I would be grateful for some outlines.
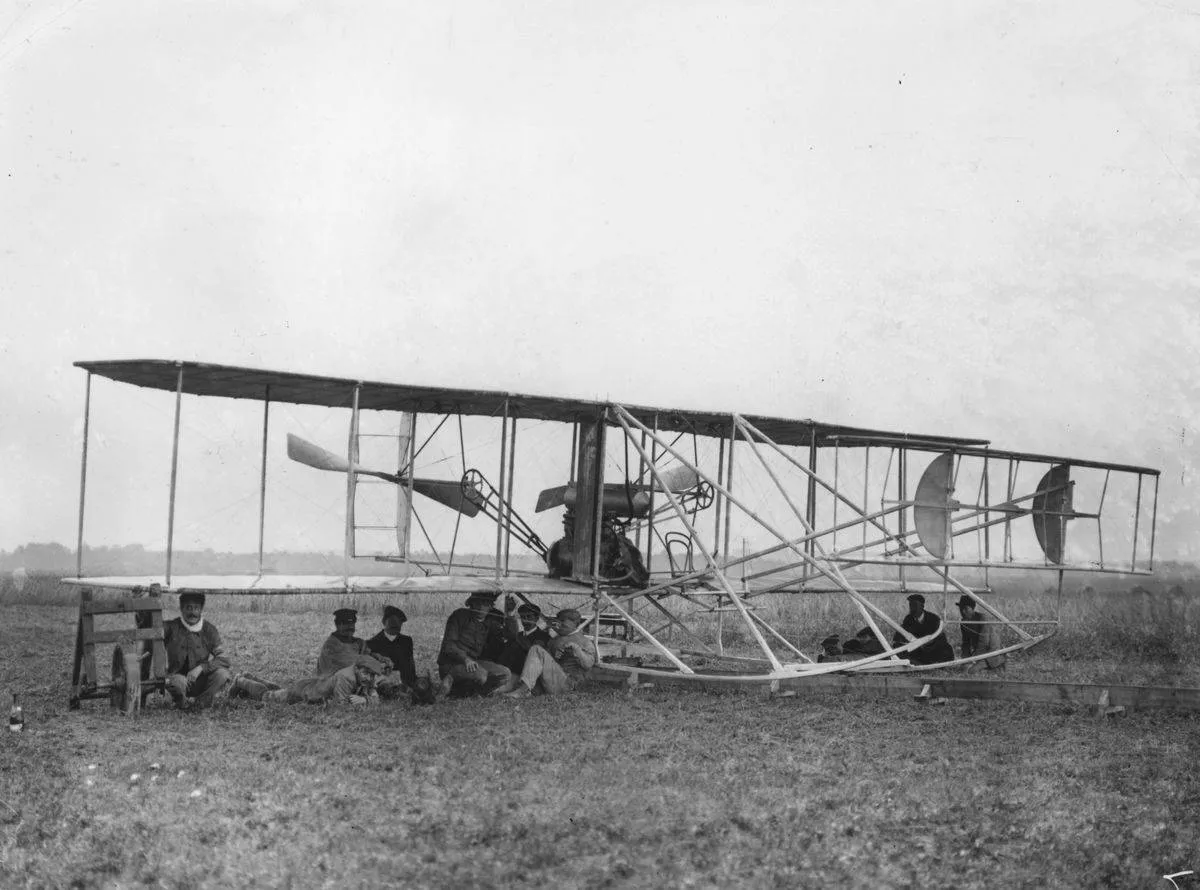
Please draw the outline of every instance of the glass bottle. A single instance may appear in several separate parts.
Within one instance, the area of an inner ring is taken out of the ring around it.
[[[9,720],[9,730],[12,732],[21,732],[24,728],[24,719],[22,706],[20,705],[17,694],[13,692]]]

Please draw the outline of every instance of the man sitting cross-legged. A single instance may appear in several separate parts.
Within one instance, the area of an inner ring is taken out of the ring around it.
[[[571,691],[584,679],[599,659],[593,641],[578,630],[583,618],[577,610],[565,609],[558,613],[552,624],[557,635],[545,646],[538,644],[531,646],[519,678],[503,694],[512,697],[530,696],[536,690],[548,694],[558,694]]]
[[[448,619],[438,660],[438,668],[441,681],[440,694],[444,695],[453,690],[467,694],[478,692],[485,693],[509,683],[512,675],[508,668],[481,657],[489,634],[487,617],[498,594],[482,592],[470,594],[465,607],[455,610]]]

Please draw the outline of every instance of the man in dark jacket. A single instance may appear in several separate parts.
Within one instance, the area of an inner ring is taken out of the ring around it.
[[[464,693],[472,691],[485,693],[497,687],[507,685],[511,677],[509,669],[497,663],[482,658],[489,632],[487,617],[497,596],[495,593],[477,592],[470,595],[464,608],[456,609],[448,618],[438,659],[439,674],[442,680],[441,691],[444,695],[456,686]]]
[[[521,672],[530,649],[535,645],[548,646],[551,639],[550,633],[538,625],[542,616],[539,607],[531,603],[521,603],[518,607],[511,599],[506,604],[506,624],[505,645],[497,661],[517,675]]]
[[[902,622],[901,627],[915,638],[921,638],[937,632],[937,636],[924,645],[908,653],[906,657],[913,663],[919,665],[940,663],[955,660],[953,650],[944,633],[940,631],[942,624],[939,616],[924,609],[925,598],[919,594],[913,594],[907,597],[909,612]],[[901,646],[908,642],[901,633],[897,633],[893,639],[893,646]]]
[[[391,605],[384,606],[382,621],[383,628],[380,632],[366,641],[367,650],[381,660],[392,665],[404,687],[410,689],[414,686],[416,679],[412,637],[401,633],[407,615],[398,607]],[[386,695],[385,687],[381,685],[380,692]]]
[[[216,697],[227,691],[233,679],[229,661],[223,656],[223,645],[217,628],[202,617],[205,600],[205,594],[184,592],[179,595],[180,617],[166,621],[163,625],[167,664],[166,690],[178,708],[185,709],[194,705],[204,707],[212,704]]]

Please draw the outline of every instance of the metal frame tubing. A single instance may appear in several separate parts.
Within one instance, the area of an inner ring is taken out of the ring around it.
[[[347,472],[346,517],[344,551],[344,581],[348,586],[351,572],[351,561],[355,553],[355,508],[356,474],[359,451],[358,445],[359,427],[359,398],[362,382],[355,384],[352,391],[351,416],[347,452]]]
[[[1155,537],[1157,522],[1157,504],[1159,489],[1159,476],[1155,474],[1154,481],[1154,492],[1152,504],[1151,531],[1148,566],[1148,571],[1153,571],[1154,567],[1154,559]]]
[[[604,433],[609,413],[606,408],[600,415],[598,421],[600,434],[598,438],[600,446],[596,458],[596,484],[593,514],[593,536],[590,572],[593,583],[593,596],[597,596],[599,588],[599,572],[602,537],[604,497],[604,476],[607,457],[607,437]]]
[[[501,434],[500,475],[498,491],[503,491],[506,482],[507,458],[508,422],[509,403],[506,397],[503,407]],[[498,521],[496,530],[495,579],[500,582],[504,568],[502,563],[503,553],[504,530],[502,521]]]
[[[901,539],[896,542],[914,557],[914,562],[928,569],[954,587],[961,594],[972,596],[976,602],[994,617],[1011,625],[1009,619],[983,600],[975,593],[950,575],[949,571],[937,564],[934,560],[922,557],[913,547]],[[778,453],[803,472],[808,472],[805,467],[781,449],[779,445],[759,431],[750,423],[739,417],[740,422],[751,432],[773,448]],[[855,512],[864,515],[863,510],[819,477],[814,477],[819,484]],[[883,534],[895,537],[892,532],[878,522],[871,520],[872,524],[878,528]],[[1032,637],[1016,626],[1017,633],[1027,639]],[[890,616],[886,617],[891,624]]]
[[[504,572],[507,577],[509,572],[513,516],[512,502],[515,472],[515,457],[518,419],[514,417],[510,428],[509,436],[508,474],[506,494],[503,509],[505,533],[504,556]]]
[[[165,582],[166,586],[170,588],[173,553],[173,538],[177,477],[179,434],[184,367],[183,362],[178,362],[175,415],[174,420],[171,470],[169,496],[168,525]]]
[[[263,417],[263,429],[261,459],[258,552],[258,576],[262,577],[263,573],[265,526],[266,487],[268,448],[269,416],[270,402],[270,385],[265,386]]]
[[[1142,482],[1143,476],[1139,472],[1137,484],[1137,491],[1135,503],[1132,542],[1132,550],[1130,564],[1130,571],[1136,571],[1136,566],[1138,547],[1138,532],[1141,508],[1142,492]]]
[[[753,436],[760,436],[777,448],[777,446],[736,414],[735,419],[746,442],[783,497],[807,535],[803,550],[789,541],[786,546],[804,561],[806,567],[810,567],[837,585],[854,600],[864,618],[881,641],[885,643],[883,635],[868,611],[874,611],[894,628],[911,640],[911,636],[888,615],[856,591],[834,562],[830,561],[816,539],[812,525],[801,512],[759,450]],[[782,535],[760,519],[761,524],[782,540]],[[818,478],[812,471],[808,471],[810,482]]]
[[[688,519],[687,514],[662,478],[656,467],[651,463],[651,471],[656,480],[663,489],[677,516],[692,538],[694,544],[701,552],[719,582],[725,589],[761,648],[774,669],[781,670],[783,666],[757,627],[750,618],[744,603],[736,593],[723,572],[718,566],[715,559],[700,539],[696,530]],[[645,431],[647,430],[622,406],[615,405],[618,420],[628,438],[641,453],[641,444],[635,441],[629,424],[631,420]],[[664,444],[664,448],[683,463],[699,473],[693,465],[673,448]]]
[[[78,526],[77,533],[77,542],[76,577],[82,577],[82,566],[83,554],[85,503],[90,417],[90,397],[92,374],[89,370],[86,377],[85,388],[85,400],[83,422]]]
[[[724,491],[732,492],[734,488],[734,453],[737,435],[737,426],[736,419],[731,414],[726,476],[724,490],[718,485],[717,496],[721,496]],[[726,495],[725,527],[723,552],[725,562],[728,563],[730,559],[730,541],[733,511],[730,496]]]
[[[645,638],[649,643],[683,673],[692,675],[694,671],[681,660],[667,647],[663,644],[628,612],[624,609],[611,597],[606,589],[599,589],[599,595]],[[598,634],[599,621],[596,621],[596,633]]]
[[[655,522],[657,509],[656,502],[656,486],[651,485],[649,492],[649,505],[646,526],[646,532],[647,536],[645,554],[647,572],[652,575],[654,570],[653,565],[653,545],[655,538]],[[645,463],[648,468],[653,468],[657,457],[657,442],[651,437],[649,456],[648,461],[639,454],[639,463]],[[664,552],[667,557],[667,571],[671,572],[670,555],[664,544]],[[658,413],[654,414],[654,428],[657,432],[658,422]],[[641,437],[641,443],[644,449],[647,437],[644,432]]]
[[[411,526],[414,515],[413,508],[413,488],[415,472],[415,461],[417,454],[416,438],[418,412],[407,412],[408,424],[408,441],[406,496],[404,507],[407,515],[403,519],[404,541],[398,541],[398,546],[403,549],[404,564],[407,568],[410,562],[411,540]],[[402,412],[401,419],[401,435],[406,415]],[[453,559],[453,541],[449,558],[451,563]],[[456,541],[458,526],[456,521],[454,542]],[[401,523],[401,517],[397,516],[398,528]],[[440,555],[438,559],[440,565]]]

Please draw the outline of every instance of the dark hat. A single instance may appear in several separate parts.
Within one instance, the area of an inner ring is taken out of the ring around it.
[[[965,606],[974,606],[976,602],[973,597],[963,594],[955,604],[960,607]]]
[[[572,609],[563,609],[558,612],[556,616],[557,620],[562,621],[570,621],[577,625],[582,622],[582,617],[578,610]]]
[[[350,622],[357,622],[357,610],[346,608],[338,609],[333,612],[335,623]]]
[[[407,616],[400,608],[393,605],[386,605],[383,610],[383,620],[386,621],[389,617],[394,616],[398,618],[402,622],[407,621]]]
[[[490,604],[494,603],[499,594],[498,592],[476,591],[470,594],[466,602],[469,605],[477,602]]]
[[[536,617],[540,617],[542,613],[540,609],[537,605],[530,603],[522,603],[517,610],[518,615],[531,615]]]
[[[822,647],[836,645],[839,641],[839,636],[835,634],[827,636],[821,642]]]
[[[924,604],[925,600],[924,596],[920,594],[915,593],[909,595],[906,599],[911,602],[916,601]]]
[[[184,592],[179,594],[179,605],[182,606],[187,603],[198,603],[202,608],[205,604],[206,599],[204,593],[200,592]]]
[[[355,667],[362,668],[377,676],[386,672],[386,666],[379,660],[367,654],[360,654],[355,661]]]

